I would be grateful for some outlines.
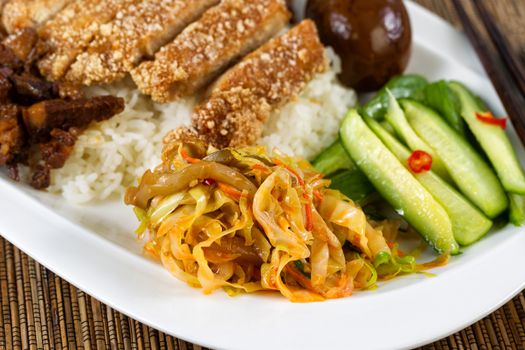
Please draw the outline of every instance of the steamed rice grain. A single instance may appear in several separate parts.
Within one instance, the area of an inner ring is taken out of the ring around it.
[[[155,104],[147,97],[142,95],[130,81],[128,80],[111,86],[91,88],[88,93],[99,95],[109,94],[122,97],[126,100],[126,108],[121,114],[101,123],[94,124],[79,136],[73,152],[63,168],[52,171],[50,192],[59,193],[67,200],[74,203],[85,203],[122,195],[125,188],[135,183],[145,171],[159,165],[163,138],[171,129],[190,124],[192,111],[196,103],[194,98],[180,100],[169,104]],[[271,149],[277,148],[283,152],[310,159],[335,140],[342,119],[348,109],[355,104],[356,96],[354,92],[341,86],[335,76],[341,71],[340,62],[331,49],[327,49],[327,54],[331,62],[331,70],[316,77],[296,99],[272,114],[266,126],[260,143]]]
[[[332,68],[325,73],[318,76],[308,84],[301,94],[292,102],[285,105],[282,109],[271,116],[265,127],[263,138],[259,141],[270,149],[276,148],[285,153],[311,159],[332,143],[337,137],[341,122],[349,108],[356,104],[356,96],[355,92],[344,87],[337,81],[337,75],[341,70],[341,64],[339,59],[331,49],[326,49]]]

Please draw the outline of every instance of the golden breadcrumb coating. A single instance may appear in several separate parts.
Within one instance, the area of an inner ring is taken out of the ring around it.
[[[278,33],[289,22],[290,15],[283,0],[223,0],[220,4],[210,9],[197,21],[189,26],[169,44],[163,47],[155,56],[155,60],[142,63],[131,72],[133,79],[143,94],[151,95],[152,99],[158,102],[170,102],[182,96],[191,95],[217,77],[231,63],[259,46]]]
[[[305,20],[280,37],[272,40],[256,51],[246,57],[242,61],[227,72],[215,83],[210,92],[209,97],[198,106],[193,115],[193,125],[197,132],[211,144],[218,148],[244,146],[254,144],[261,136],[263,127],[271,112],[298,94],[315,75],[327,70],[327,60],[314,23],[310,20]]]
[[[218,0],[143,0],[123,10],[113,21],[102,27],[85,52],[78,56],[66,76],[67,81],[89,85],[97,83],[109,83],[121,79],[145,57],[152,57],[159,48],[171,40],[189,24],[199,17],[206,10],[220,1]]]
[[[74,0],[7,0],[2,10],[2,22],[7,32],[12,33],[20,29],[31,27],[37,27],[51,18],[65,6]]]
[[[108,22],[137,0],[78,0],[71,3],[61,11],[51,20],[46,23],[40,28],[39,33],[41,37],[47,44],[49,51],[39,62],[38,66],[42,74],[50,80],[57,80],[61,79],[71,64],[75,59],[89,44],[97,32]]]

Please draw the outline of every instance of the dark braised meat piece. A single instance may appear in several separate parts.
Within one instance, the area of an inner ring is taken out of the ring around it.
[[[78,135],[80,131],[77,129],[73,128],[68,131],[60,130],[62,129],[53,129],[50,134],[52,139],[46,143],[39,144],[40,151],[42,159],[52,169],[58,169],[64,166],[72,151]]]
[[[9,47],[5,46],[2,42],[2,44],[0,44],[0,66],[4,68],[8,68],[16,70],[21,68],[25,65],[24,64]]]
[[[17,106],[12,104],[8,104],[4,105],[0,105],[0,165],[4,165],[9,164],[18,160],[24,152],[23,148],[24,146],[24,133],[18,121],[19,110]]]
[[[108,119],[124,110],[124,99],[111,96],[97,96],[99,97],[77,99],[69,101],[61,100],[49,100],[38,103],[28,108],[23,111],[23,119],[26,127],[31,138],[39,143],[49,141],[51,130],[58,128],[66,130],[73,127],[80,128],[86,127],[93,121],[99,122]]]
[[[7,166],[7,174],[9,178],[15,181],[20,181],[20,176],[19,171],[18,164],[10,164],[8,165]]]
[[[50,82],[44,80],[26,73],[21,75],[12,75],[10,79],[16,92],[15,96],[15,100],[21,104],[30,105],[45,100],[53,99],[58,97],[58,89],[57,84]]]
[[[33,188],[38,189],[44,189],[50,186],[50,173],[51,167],[47,164],[39,163],[32,168],[30,184]]]
[[[109,96],[86,98],[81,87],[69,83],[48,81],[43,79],[35,63],[50,49],[45,40],[40,40],[34,29],[28,28],[14,32],[5,38],[0,34],[0,166],[5,166],[9,177],[18,182],[20,175],[18,169],[19,164],[30,165],[29,183],[36,189],[44,189],[50,185],[50,170],[63,167],[73,150],[78,135],[93,121],[102,121],[110,118],[124,110],[124,99]]]
[[[28,62],[33,55],[33,53],[37,47],[38,36],[34,28],[25,28],[7,37],[3,42],[4,45],[11,50],[18,59],[26,63],[32,63]]]
[[[8,100],[12,86],[8,78],[5,76],[0,72],[0,103],[4,103]]]

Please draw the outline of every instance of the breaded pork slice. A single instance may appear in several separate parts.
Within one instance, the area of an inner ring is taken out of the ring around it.
[[[214,146],[219,148],[252,145],[259,139],[262,133],[263,127],[271,112],[278,108],[300,92],[304,87],[316,74],[324,71],[327,67],[327,60],[314,23],[310,20],[305,20],[280,37],[272,40],[245,58],[239,63],[228,71],[215,83],[210,92],[209,97],[198,106],[193,115],[193,126],[201,137]]]
[[[39,61],[38,66],[42,74],[47,78],[51,80],[57,80],[62,78],[71,64],[82,51],[89,45],[95,34],[104,29],[106,24],[114,18],[124,10],[136,3],[139,0],[76,0],[68,5],[51,20],[45,23],[39,30],[39,36],[46,42],[49,52]]]
[[[118,17],[108,25],[108,30],[101,31],[85,52],[78,56],[76,61],[71,67],[66,76],[67,81],[89,85],[96,83],[109,83],[121,79],[145,57],[153,57],[157,50],[171,40],[178,34],[190,23],[197,19],[206,10],[220,1],[218,0],[143,0],[124,12],[122,17]]]
[[[283,0],[223,0],[221,4],[210,9],[196,22],[187,27],[175,40],[160,50],[155,56],[155,60],[144,62],[131,72],[133,79],[143,94],[151,95],[153,100],[160,102],[169,102],[186,95],[191,95],[217,77],[231,63],[259,46],[278,33],[289,22],[290,15]]]
[[[2,22],[5,28],[8,33],[13,33],[17,30],[30,27],[35,28],[39,26],[51,18],[65,6],[75,0],[8,0],[5,3],[2,13]]]

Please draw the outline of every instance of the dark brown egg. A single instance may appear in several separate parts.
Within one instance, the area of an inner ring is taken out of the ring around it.
[[[409,61],[411,45],[411,28],[408,14],[402,0],[309,0],[306,12],[307,17],[312,18],[317,24],[322,41],[325,45],[333,47],[342,60],[343,70],[339,77],[344,84],[359,91],[372,91],[377,89],[387,82],[390,78],[403,72]]]

